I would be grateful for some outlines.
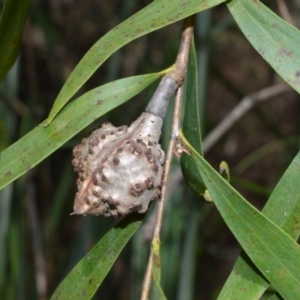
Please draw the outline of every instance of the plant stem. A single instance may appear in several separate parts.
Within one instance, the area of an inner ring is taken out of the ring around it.
[[[173,114],[173,118],[170,141],[168,147],[162,180],[161,197],[158,206],[156,219],[148,263],[141,295],[141,300],[147,300],[149,294],[152,278],[153,260],[154,256],[153,245],[153,241],[159,241],[163,218],[163,213],[166,190],[166,182],[167,182],[173,154],[173,151],[178,133],[180,118],[182,98],[183,96],[183,89],[182,85],[186,72],[190,49],[190,46],[193,34],[193,26],[194,16],[187,18],[185,22],[180,46],[175,65],[175,70],[168,74],[168,77],[173,79],[179,86],[175,98],[175,105]]]
[[[171,78],[167,75],[162,78],[160,83],[154,94],[151,99],[146,109],[146,112],[149,112],[164,119],[167,109],[169,102],[169,101],[178,87],[178,84]]]
[[[279,94],[284,93],[291,90],[291,89],[287,84],[283,83],[278,83],[262,89],[254,93],[252,93],[244,97],[218,125],[206,136],[203,142],[203,149],[204,153],[208,152],[211,148],[233,125],[253,107],[258,103],[262,102],[271,98]]]

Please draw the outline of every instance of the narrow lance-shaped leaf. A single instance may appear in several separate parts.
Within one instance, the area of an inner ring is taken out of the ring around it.
[[[75,300],[85,299],[83,300],[91,299],[99,287],[113,265],[122,250],[135,232],[140,226],[143,215],[134,214],[127,217],[110,230],[76,265],[58,287],[52,296],[51,300],[62,299],[66,300],[71,299],[69,300],[77,299]]]
[[[130,77],[112,82],[94,89],[86,93],[68,105],[54,121],[52,126],[45,128],[42,123],[4,151],[0,153],[0,189],[33,167],[60,147],[67,141],[88,125],[107,112],[125,102],[140,92],[154,81],[160,77],[162,73],[155,73],[146,75]]]
[[[196,165],[213,199],[215,204],[224,220],[243,248],[254,264],[281,295],[284,299],[297,299],[300,293],[300,248],[298,244],[275,224],[250,204],[213,169],[189,144],[185,138],[181,135],[185,145],[190,149]]]
[[[122,23],[114,28],[101,38],[86,54],[78,64],[67,80],[56,99],[45,125],[49,125],[57,114],[70,99],[83,85],[107,58],[117,50],[131,41],[146,34],[185,18],[191,15],[219,4],[226,1],[224,0],[191,0],[187,1],[177,0],[162,0],[151,2],[149,5]]]
[[[300,38],[300,31],[286,22],[275,14],[259,1],[239,0],[233,0],[228,3],[228,7],[233,17],[246,37],[252,45],[260,54],[274,69],[286,82],[298,92],[300,92],[300,54],[299,50]]]
[[[300,151],[290,165],[272,193],[267,203],[263,209],[262,213],[280,227],[295,240],[299,237],[300,231],[300,187],[299,183],[300,161]],[[238,259],[231,274],[223,287],[218,299],[221,300],[233,299],[237,297],[249,297],[249,299],[259,299],[262,295],[269,285],[269,283],[253,265],[244,252]]]
[[[30,0],[5,0],[3,6],[1,13],[0,20],[0,47],[1,51],[0,60],[0,81],[4,80],[3,79],[14,63],[18,55],[20,48],[22,36],[23,28],[26,21],[31,2]]]
[[[198,81],[197,60],[194,42],[194,39],[191,46],[188,68],[186,77],[185,94],[185,105],[183,122],[182,126],[182,130],[184,134],[196,151],[203,155],[200,122],[199,96],[198,91]],[[185,180],[189,185],[192,190],[198,195],[203,195],[206,189],[205,185],[197,168],[194,163],[192,157],[184,153],[183,153],[180,160],[183,174]]]

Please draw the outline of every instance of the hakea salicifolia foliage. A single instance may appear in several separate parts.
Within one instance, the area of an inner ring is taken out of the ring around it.
[[[88,138],[84,138],[81,144],[75,147],[73,151],[74,157],[72,162],[75,171],[78,175],[77,185],[78,191],[75,198],[74,209],[74,214],[83,215],[123,216],[133,212],[143,213],[147,211],[150,202],[159,197],[162,177],[162,164],[164,163],[165,155],[158,142],[160,138],[163,119],[149,112],[145,112],[129,127],[126,126],[116,127],[109,123],[104,123],[101,128],[94,131]]]

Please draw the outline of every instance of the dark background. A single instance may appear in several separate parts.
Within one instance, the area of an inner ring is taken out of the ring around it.
[[[61,281],[79,260],[117,220],[103,218],[70,216],[76,191],[75,178],[71,166],[72,148],[95,127],[108,120],[115,125],[129,124],[141,114],[155,88],[156,83],[132,100],[104,116],[79,134],[32,170],[5,189],[0,196],[6,198],[0,204],[0,298],[5,299],[48,299]],[[0,100],[0,150],[4,149],[33,128],[46,118],[58,93],[68,76],[82,57],[95,42],[112,28],[148,4],[151,1],[117,0],[104,1],[96,0],[45,0],[33,2],[23,36],[22,50],[15,66],[1,87]],[[164,221],[162,239],[162,284],[168,299],[215,299],[231,270],[240,250],[239,246],[212,204],[204,204],[190,192],[180,177],[179,162],[175,157],[170,178],[170,191]],[[250,111],[238,122],[214,145],[206,155],[207,160],[217,169],[221,160],[227,161],[231,169],[233,186],[239,190],[246,199],[261,209],[280,177],[299,149],[299,120],[300,106],[299,97],[293,90],[271,98]],[[248,42],[236,25],[225,4],[197,15],[195,30],[195,39],[199,62],[199,71],[202,77],[201,85],[202,121],[204,137],[247,95],[272,85],[281,80]],[[172,65],[175,61],[181,34],[182,21],[138,39],[124,47],[105,62],[80,91],[78,95],[112,80],[125,77],[159,71]],[[144,274],[151,235],[153,213],[149,212],[143,225],[119,258],[98,292],[94,299],[138,299]],[[295,26],[299,26],[300,1],[286,1]],[[172,112],[170,107],[161,141],[166,150]],[[262,1],[278,14],[280,1]],[[184,265],[188,261],[194,272],[188,272]],[[193,242],[188,244],[189,236]]]

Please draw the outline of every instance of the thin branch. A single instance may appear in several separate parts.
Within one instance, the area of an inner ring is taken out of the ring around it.
[[[178,83],[179,87],[176,93],[175,100],[175,105],[173,115],[173,120],[170,140],[168,148],[162,181],[161,196],[160,200],[158,203],[156,220],[154,230],[153,240],[160,240],[160,235],[162,224],[163,216],[164,204],[166,197],[166,182],[167,184],[173,153],[173,151],[178,134],[180,118],[181,106],[183,94],[183,89],[182,85],[184,78],[186,72],[190,49],[190,46],[193,34],[193,17],[191,17],[186,20],[183,31],[182,36],[179,52],[177,57],[175,66],[175,70],[167,75]],[[141,300],[147,300],[149,293],[152,279],[153,257],[153,248],[151,247],[149,258],[142,291]]]
[[[164,169],[164,172],[162,180],[161,197],[159,203],[158,201],[156,220],[154,228],[154,232],[152,240],[157,239],[159,240],[163,217],[164,204],[166,196],[166,184],[168,180],[169,172],[171,165],[172,158],[173,154],[173,151],[178,133],[179,119],[181,109],[181,105],[183,92],[183,88],[181,85],[176,92],[175,100],[175,104],[173,116],[173,121],[170,140],[168,147]],[[149,294],[151,283],[152,278],[153,254],[153,248],[151,247],[147,268],[146,272],[142,291],[141,300],[147,300]]]
[[[169,174],[169,178],[167,182],[166,193],[165,199],[164,202],[164,209],[165,209],[169,202],[174,192],[181,183],[181,182],[183,178],[180,166],[176,171]],[[143,223],[141,228],[143,232],[143,241],[149,241],[151,240],[153,236],[156,218],[157,212],[157,207],[155,207],[155,208],[151,213],[151,215],[147,218],[146,222]]]
[[[26,205],[31,234],[32,240],[34,261],[35,263],[35,278],[36,282],[37,296],[39,300],[43,300],[47,299],[47,280],[46,273],[45,260],[42,248],[42,241],[40,229],[40,225],[38,220],[36,207],[35,202],[35,196],[33,184],[29,183],[27,189],[27,194]]]
[[[283,19],[292,25],[296,25],[295,24],[292,17],[291,16],[291,15],[284,0],[277,0],[277,5],[280,13]]]
[[[170,99],[178,87],[182,85],[186,72],[191,40],[191,37],[193,33],[193,28],[194,16],[187,18],[185,23],[180,46],[173,71],[172,71],[163,77],[159,85],[151,99],[146,109],[146,111],[154,114],[164,119]]]
[[[187,68],[187,64],[189,57],[191,41],[193,34],[194,26],[193,28],[194,20],[194,16],[190,16],[192,17],[187,18],[184,25],[184,29],[182,35],[179,51],[176,59],[174,71],[169,74],[169,76],[177,82],[179,86],[181,86],[184,80]]]
[[[203,141],[203,151],[208,152],[211,148],[240,118],[245,114],[257,103],[262,102],[272,97],[277,95],[292,90],[287,84],[283,83],[278,83],[280,84],[275,84],[259,91],[248,95],[242,99],[236,107],[215,127],[206,137]]]
[[[6,105],[8,109],[9,109],[15,114],[22,117],[25,113],[27,110],[27,106],[19,99],[9,99],[5,94],[0,92],[0,101],[5,105]]]

